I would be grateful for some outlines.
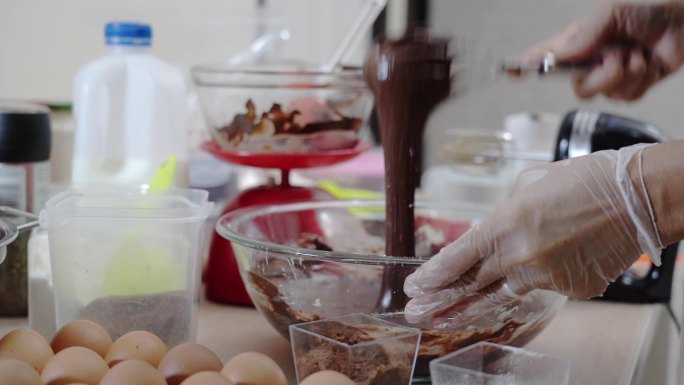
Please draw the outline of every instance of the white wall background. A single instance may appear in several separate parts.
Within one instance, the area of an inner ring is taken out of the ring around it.
[[[320,62],[331,53],[334,45],[349,26],[363,0],[266,0],[269,6],[266,12],[259,12],[254,0],[0,0],[0,98],[13,98],[52,101],[68,101],[71,96],[71,82],[78,68],[84,63],[105,52],[103,34],[104,23],[114,20],[132,20],[150,22],[154,29],[154,53],[187,69],[193,64],[224,60],[247,47],[261,31],[284,27],[291,32],[292,38],[283,51],[287,57]],[[364,46],[350,58],[360,63]]]
[[[50,101],[70,101],[72,78],[81,64],[105,52],[101,30],[107,21],[124,19],[148,21],[154,25],[155,38],[154,53],[187,69],[193,64],[223,60],[244,49],[264,30],[285,27],[291,31],[293,38],[283,51],[287,56],[317,61],[324,60],[349,25],[363,0],[268,0],[268,12],[258,12],[255,0],[0,0],[0,97]],[[581,105],[605,111],[619,113],[653,123],[677,138],[684,138],[684,75],[680,73],[656,88],[642,101],[631,104],[610,102],[602,99],[581,103],[572,94],[568,81],[563,79],[529,79],[522,82],[502,78],[484,88],[444,104],[429,123],[427,142],[429,148],[435,148],[446,128],[462,127],[497,129],[507,114],[520,111],[544,111],[562,114]],[[595,0],[431,0],[431,18],[435,31],[445,34],[471,37],[501,57],[512,56],[557,31],[573,20],[590,11]],[[405,17],[405,0],[390,0],[390,30],[397,29],[397,19]],[[359,64],[365,47],[361,47],[350,59]],[[428,165],[437,161],[433,151],[427,151]]]
[[[521,81],[501,79],[476,92],[472,92],[460,99],[447,102],[435,113],[429,123],[427,140],[429,148],[436,149],[445,129],[463,127],[487,129],[501,128],[502,121],[507,114],[520,111],[550,112],[561,114],[579,106],[621,114],[652,123],[677,138],[684,138],[684,70],[653,89],[643,100],[636,103],[617,103],[601,98],[588,102],[580,102],[575,98],[568,79],[532,79]],[[560,30],[572,21],[590,12],[596,0],[432,0],[431,5],[432,22],[435,30],[444,34],[469,36],[502,57],[511,57]],[[433,151],[427,151],[429,165],[437,161]]]

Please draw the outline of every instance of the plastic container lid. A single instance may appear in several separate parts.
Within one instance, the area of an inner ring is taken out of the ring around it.
[[[130,22],[109,22],[105,28],[106,45],[133,46],[150,46],[152,38],[152,29],[149,24]]]
[[[49,109],[43,105],[19,102],[0,101],[0,163],[23,163],[48,161],[50,154],[51,139]]]
[[[104,186],[89,186],[85,187],[72,187],[54,196],[47,201],[40,218],[41,225],[48,230],[64,225],[69,222],[78,219],[93,221],[97,220],[126,222],[185,223],[202,221],[208,217],[213,207],[213,203],[208,202],[208,191],[193,189],[170,189],[163,192],[153,192],[147,187],[124,186],[115,188]]]

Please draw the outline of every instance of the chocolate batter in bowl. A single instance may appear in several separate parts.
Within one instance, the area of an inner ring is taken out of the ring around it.
[[[231,241],[243,280],[256,307],[284,337],[288,337],[288,326],[292,324],[356,313],[369,313],[391,321],[421,328],[423,332],[415,376],[427,376],[430,360],[480,341],[488,341],[522,347],[545,328],[565,301],[565,297],[553,292],[534,291],[521,298],[518,302],[500,307],[464,325],[451,329],[438,329],[425,325],[410,325],[405,321],[402,312],[389,309],[389,302],[379,300],[386,295],[382,277],[388,271],[411,272],[446,244],[456,239],[486,213],[483,209],[469,204],[415,202],[415,252],[413,257],[391,257],[385,255],[385,201],[325,201],[249,208],[233,212],[222,217],[217,225],[217,232]],[[400,289],[390,295],[405,298]]]

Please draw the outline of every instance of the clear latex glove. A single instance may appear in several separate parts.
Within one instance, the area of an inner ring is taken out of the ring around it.
[[[575,77],[574,82],[575,93],[581,98],[590,98],[602,94],[612,99],[636,100],[645,94],[647,90],[667,75],[676,71],[684,62],[684,4],[680,2],[670,2],[652,5],[644,4],[629,4],[600,1],[598,7],[586,18],[577,22],[560,34],[534,47],[521,55],[519,59],[522,66],[527,66],[538,63],[546,52],[554,53],[557,62],[577,62],[590,60],[598,62],[592,69]]]
[[[642,252],[647,253],[657,265],[662,245],[642,173],[642,151],[649,145],[638,145],[615,151],[602,151],[586,156],[554,163],[523,172],[518,178],[513,198],[505,202],[460,238],[443,249],[406,279],[404,289],[411,300],[404,309],[407,321],[417,323],[430,318],[434,326],[450,326],[469,321],[536,288],[553,290],[577,299],[585,299],[601,295],[609,283],[613,281],[637,259]]]

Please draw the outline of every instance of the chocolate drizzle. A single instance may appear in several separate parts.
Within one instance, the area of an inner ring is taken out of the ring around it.
[[[448,98],[451,87],[451,58],[447,54],[448,43],[446,39],[431,38],[421,30],[413,30],[400,40],[380,40],[368,56],[364,68],[364,76],[376,99],[385,160],[385,177],[387,210],[386,225],[386,255],[408,257],[415,256],[414,219],[414,195],[419,182],[424,128],[429,115],[438,104]],[[401,295],[404,279],[407,274],[401,267],[387,269],[384,279],[387,291],[392,291],[390,303],[385,304],[387,311],[401,310],[406,301]]]

